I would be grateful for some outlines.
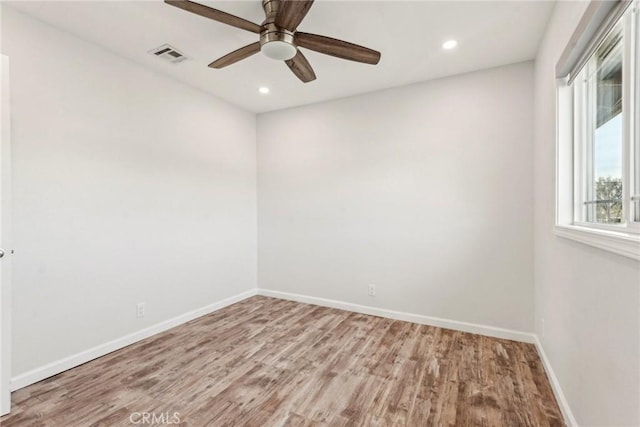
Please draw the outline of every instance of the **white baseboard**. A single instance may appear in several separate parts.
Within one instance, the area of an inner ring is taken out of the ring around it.
[[[263,289],[258,289],[257,292],[260,295],[316,305],[382,317],[438,327],[466,332],[493,337],[507,339],[521,342],[532,343],[536,342],[534,334],[525,332],[446,319],[416,314],[401,312],[328,299],[297,294]]]
[[[11,390],[14,391],[32,384],[112,352],[179,325],[208,314],[257,294],[256,289],[247,291],[175,317],[133,333],[97,346],[19,375],[11,379]]]
[[[571,410],[567,400],[563,392],[558,379],[555,374],[545,352],[541,342],[536,334],[534,335],[535,341],[534,343],[536,347],[551,385],[558,404],[568,427],[578,427],[578,424]]]

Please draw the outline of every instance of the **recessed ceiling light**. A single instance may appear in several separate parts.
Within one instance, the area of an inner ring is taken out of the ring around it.
[[[263,94],[268,94],[270,91],[271,90],[267,87],[260,87],[259,90],[260,93]]]
[[[447,40],[449,41],[445,41],[442,45],[442,48],[446,50],[450,50],[454,48],[458,45],[458,42],[455,40]]]

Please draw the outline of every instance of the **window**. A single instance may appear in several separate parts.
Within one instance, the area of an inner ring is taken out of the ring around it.
[[[593,2],[585,14],[587,22],[581,22],[558,66],[558,119],[557,210],[556,233],[589,244],[640,259],[640,27],[638,8],[640,0],[635,1]]]
[[[574,122],[577,128],[574,139],[576,159],[580,175],[576,181],[576,191],[578,206],[575,213],[575,222],[606,224],[623,224],[626,220],[623,203],[623,173],[622,169],[624,140],[623,129],[628,115],[623,109],[623,85],[626,90],[627,75],[623,75],[623,54],[624,43],[622,19],[608,35],[604,41],[587,63],[574,81]]]

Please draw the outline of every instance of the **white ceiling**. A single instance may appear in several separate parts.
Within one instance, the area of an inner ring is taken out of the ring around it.
[[[258,40],[257,35],[189,13],[157,1],[42,1],[8,2],[12,7],[104,47],[122,56],[203,90],[253,112],[263,112],[333,99],[410,83],[533,59],[554,4],[550,1],[339,1],[317,0],[300,26],[299,30],[338,38],[379,50],[382,54],[380,63],[375,66],[342,60],[303,49],[316,73],[318,80],[305,84],[299,81],[283,63],[258,54],[221,70],[214,70],[206,67],[211,61],[240,47]],[[260,0],[246,1],[200,1],[202,3],[258,23],[264,19]],[[176,65],[170,64],[146,52],[167,42],[187,54],[192,59]],[[459,45],[454,51],[443,51],[440,44],[450,38],[458,39]],[[269,86],[271,93],[264,96],[257,91],[260,86]]]

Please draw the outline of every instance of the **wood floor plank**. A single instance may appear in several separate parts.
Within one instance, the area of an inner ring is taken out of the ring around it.
[[[23,426],[72,427],[130,426],[132,413],[146,413],[161,417],[146,425],[162,425],[161,421],[177,413],[181,426],[368,426],[563,426],[563,420],[541,362],[533,345],[271,298],[256,296],[204,316],[13,393],[13,412],[0,420],[3,427]]]

